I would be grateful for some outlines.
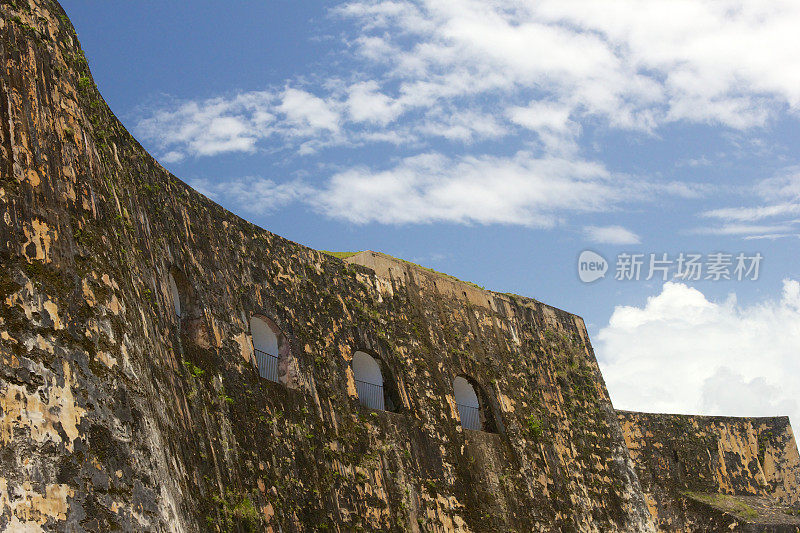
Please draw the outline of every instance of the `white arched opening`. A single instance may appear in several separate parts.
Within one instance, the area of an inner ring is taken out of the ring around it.
[[[480,418],[480,404],[475,390],[472,384],[466,379],[460,376],[455,378],[453,385],[456,402],[461,422],[463,428],[474,430],[481,430],[482,426]]]
[[[358,351],[353,355],[352,366],[356,388],[361,404],[369,408],[374,409],[385,410],[384,389],[384,385],[383,378],[379,364],[373,357],[364,352]]]
[[[271,381],[278,382],[278,359],[279,353],[278,338],[272,327],[261,317],[253,316],[250,323],[253,346],[255,353],[256,365],[259,371],[260,376]]]
[[[173,303],[175,313],[179,318],[181,315],[181,306],[180,295],[177,284],[174,277],[170,271],[169,276],[169,281],[170,291]]]

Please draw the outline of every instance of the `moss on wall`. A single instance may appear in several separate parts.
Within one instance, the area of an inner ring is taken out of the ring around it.
[[[230,214],[165,171],[124,129],[99,96],[73,29],[61,7],[52,0],[0,1],[0,299],[0,529],[79,531],[651,531],[651,517],[581,318],[530,299],[499,294],[382,254],[364,251],[341,260],[284,239]],[[349,360],[357,349],[379,358],[401,405],[396,413],[367,410],[358,401]],[[269,318],[285,336],[277,384],[260,378],[254,364],[248,321],[255,313]],[[451,385],[457,375],[469,376],[482,391],[484,417],[491,417],[498,434],[462,430]],[[168,274],[180,270],[181,318],[174,313]],[[780,458],[769,444],[761,463]]]
[[[742,529],[747,523],[782,525],[790,532],[800,525],[793,511],[800,506],[800,461],[788,417],[747,418],[652,414],[619,411],[618,415],[647,500],[660,528],[664,530],[694,529],[707,522],[709,515],[722,512],[736,519]],[[695,500],[692,505],[687,505],[687,499]]]

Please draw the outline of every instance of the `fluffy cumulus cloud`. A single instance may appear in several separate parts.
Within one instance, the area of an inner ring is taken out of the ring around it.
[[[281,103],[275,108],[284,114],[287,122],[294,127],[290,130],[293,134],[303,136],[312,136],[320,132],[335,132],[339,130],[339,114],[332,108],[330,104],[321,98],[302,90],[291,88],[287,88],[283,93]]]
[[[621,306],[616,308],[608,324],[597,335],[596,350],[612,399],[617,407],[644,411],[752,416],[790,415],[796,426],[800,421],[800,362],[797,356],[800,343],[800,281],[785,279],[780,297],[749,305],[740,305],[734,294],[722,302],[711,301],[700,291],[679,283],[665,283],[659,294],[649,298],[642,307]]]
[[[351,118],[354,122],[369,122],[385,125],[394,120],[402,112],[399,104],[386,95],[380,92],[378,83],[372,79],[368,81],[355,83],[347,89],[348,95],[345,103]]]
[[[624,130],[656,135],[663,126],[678,123],[703,123],[737,131],[767,124],[772,117],[800,111],[800,3],[793,0],[767,2],[674,0],[622,0],[615,2],[565,2],[561,0],[350,0],[329,8],[338,26],[332,51],[338,58],[303,80],[286,80],[284,87],[204,100],[175,103],[154,111],[139,122],[137,132],[157,146],[165,163],[229,152],[281,151],[289,157],[306,157],[331,147],[368,150],[376,144],[392,144],[402,160],[394,169],[354,167],[320,176],[329,198],[314,201],[327,213],[352,220],[494,222],[552,225],[559,217],[543,215],[541,183],[550,167],[555,188],[586,181],[582,137],[587,129]],[[758,211],[709,213],[720,222],[711,232],[755,238],[787,233],[787,223],[756,223]],[[509,156],[495,174],[509,177],[506,183],[487,173],[489,186],[477,183],[475,171],[498,154],[480,143],[503,143],[505,153],[528,151],[537,155],[535,170]],[[797,213],[797,181],[763,185],[784,199],[764,208]],[[415,163],[434,153],[464,170],[463,174]],[[605,184],[596,205],[622,193]],[[403,214],[398,194],[406,194],[410,205]],[[484,191],[488,202],[477,206],[473,198]],[[358,194],[375,200],[368,206]],[[552,164],[570,158],[575,164]],[[348,198],[344,185],[353,186]],[[622,178],[615,188],[628,185]]]

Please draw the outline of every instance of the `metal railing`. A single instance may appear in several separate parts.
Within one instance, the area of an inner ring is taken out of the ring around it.
[[[361,404],[371,409],[385,410],[384,393],[384,386],[355,379],[355,383],[357,393]]]
[[[478,431],[482,430],[482,425],[480,419],[480,408],[457,403],[457,406],[463,428]]]
[[[254,349],[257,368],[261,377],[274,382],[278,382],[278,356],[267,353],[257,349]]]

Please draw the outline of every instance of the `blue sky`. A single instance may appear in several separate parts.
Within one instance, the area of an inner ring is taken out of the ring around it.
[[[648,0],[633,2],[353,0],[349,2],[275,1],[257,3],[65,1],[102,94],[127,127],[165,167],[229,209],[271,231],[317,249],[384,251],[498,290],[530,296],[585,317],[615,404],[632,409],[735,414],[800,414],[799,380],[800,310],[797,263],[800,228],[800,54],[800,6],[795,2],[685,2]],[[614,281],[614,266],[619,252],[668,254],[725,252],[763,255],[758,281]],[[577,257],[584,248],[601,253],[611,264],[607,277],[588,285],[577,278]]]

